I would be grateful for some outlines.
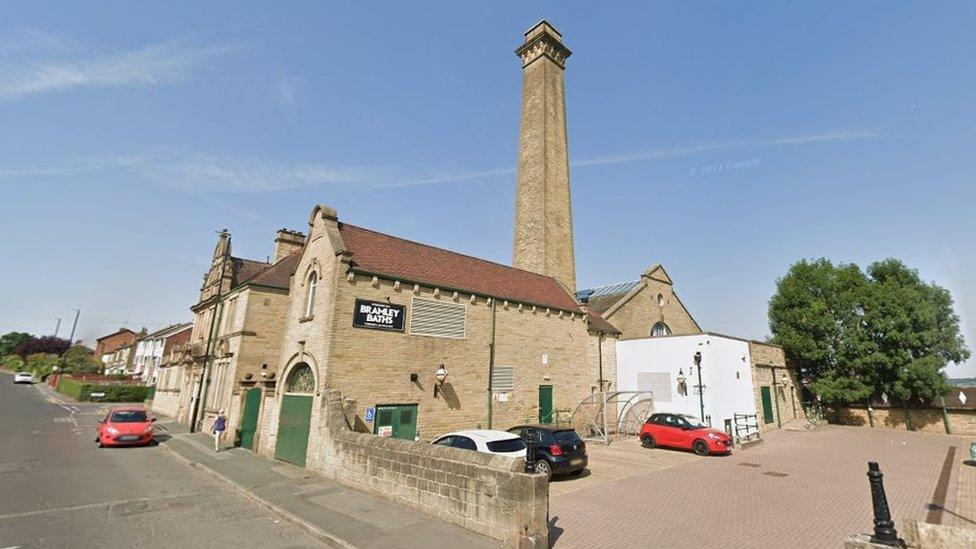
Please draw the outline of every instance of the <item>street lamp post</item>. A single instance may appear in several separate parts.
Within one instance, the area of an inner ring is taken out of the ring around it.
[[[696,351],[694,355],[694,363],[697,369],[698,385],[698,389],[700,405],[701,421],[704,422],[705,420],[704,406],[703,395],[704,387],[702,383],[701,370],[702,355],[700,351]]]

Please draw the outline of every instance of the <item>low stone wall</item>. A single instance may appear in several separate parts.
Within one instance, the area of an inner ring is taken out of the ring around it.
[[[355,402],[343,402],[338,391],[330,390],[322,393],[317,445],[310,449],[308,467],[356,488],[369,490],[468,529],[496,539],[514,547],[548,547],[548,482],[543,476],[522,474],[523,461],[470,451],[354,432],[349,427],[348,414],[355,414]],[[312,437],[317,436],[314,423]]]
[[[912,430],[924,432],[941,433],[946,433],[941,408],[912,408],[908,412],[911,420]],[[871,426],[871,421],[866,407],[840,407],[827,410],[826,416],[829,422],[834,424],[860,426]],[[879,428],[908,429],[904,408],[872,408],[871,414],[873,418],[874,427]],[[953,434],[976,434],[976,410],[947,409],[947,413],[951,429]]]
[[[905,520],[898,532],[908,549],[955,549],[971,547],[976,547],[976,529],[953,527],[933,524],[912,520]],[[844,545],[845,549],[889,549],[892,546],[871,542],[869,534],[857,534],[848,537]]]

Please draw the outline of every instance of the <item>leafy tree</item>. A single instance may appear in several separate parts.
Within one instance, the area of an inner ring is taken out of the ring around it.
[[[93,350],[82,345],[75,345],[66,351],[63,357],[63,367],[65,372],[76,373],[99,373],[103,370],[103,365],[93,357]]]
[[[23,341],[15,348],[14,352],[26,360],[30,355],[37,354],[52,354],[60,356],[66,352],[71,345],[68,340],[51,336],[46,336],[38,338],[34,337]]]
[[[859,402],[883,393],[905,402],[916,398],[929,399],[947,392],[949,387],[943,371],[949,362],[961,362],[970,356],[959,330],[959,317],[953,312],[951,296],[944,288],[921,281],[916,272],[893,258],[871,264],[865,274],[855,265],[834,265],[825,258],[814,261],[798,261],[777,284],[777,292],[770,301],[769,315],[773,342],[783,346],[789,359],[798,366],[799,374],[826,404]]]
[[[9,370],[16,372],[23,371],[25,364],[22,358],[15,354],[9,354],[0,358],[0,365]]]
[[[5,357],[15,352],[16,347],[25,341],[34,337],[31,334],[22,332],[10,332],[1,336],[0,337],[0,357]]]
[[[52,373],[53,369],[60,361],[58,355],[47,353],[37,353],[28,356],[26,362],[27,369],[31,371],[35,379],[43,379]]]

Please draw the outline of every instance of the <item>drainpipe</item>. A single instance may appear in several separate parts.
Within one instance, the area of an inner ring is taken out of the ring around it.
[[[598,381],[601,394],[604,392],[604,379],[603,372],[602,349],[602,343],[604,336],[603,332],[600,332],[598,338],[598,365],[599,379]]]
[[[702,356],[700,350],[694,354],[694,362],[697,368],[698,385],[700,405],[701,421],[705,422],[704,404],[703,397],[704,387],[702,383],[701,370],[701,366]]]
[[[211,356],[212,346],[221,297],[226,265],[229,258],[229,241],[223,255],[217,291],[215,297],[214,306],[214,310],[209,327],[204,366],[197,389],[197,393],[191,416],[190,429],[191,433],[196,431],[197,418],[201,410],[201,399],[204,394],[204,385],[206,381]]]
[[[782,427],[781,417],[779,408],[778,397],[778,387],[776,377],[776,373],[775,367],[771,367],[772,377],[772,385],[775,407],[777,423],[778,428]]]
[[[489,361],[487,393],[487,428],[492,430],[493,402],[493,391],[492,380],[495,357],[496,316],[495,299],[490,297],[491,301],[491,318],[490,329],[489,352]]]
[[[943,397],[940,397],[942,413],[945,427],[946,433],[951,435],[952,431],[945,403],[944,395]]]

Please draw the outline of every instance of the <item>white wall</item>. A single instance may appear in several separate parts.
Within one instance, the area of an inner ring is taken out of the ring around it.
[[[732,419],[734,413],[756,414],[748,346],[746,341],[706,334],[660,337],[616,342],[617,360],[617,383],[615,389],[621,391],[638,391],[638,372],[666,372],[670,374],[670,403],[664,395],[656,395],[654,399],[654,411],[690,414],[696,417],[701,416],[699,398],[695,391],[698,380],[693,358],[695,352],[701,351],[702,356],[701,369],[702,383],[705,387],[704,394],[705,416],[710,415],[713,428],[724,429],[724,419]],[[680,371],[686,377],[687,395],[679,395],[677,379]]]

